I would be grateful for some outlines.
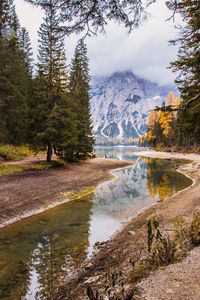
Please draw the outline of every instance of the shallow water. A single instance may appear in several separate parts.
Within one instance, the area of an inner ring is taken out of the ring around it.
[[[191,180],[173,169],[178,166],[178,161],[152,159],[135,156],[134,152],[139,150],[136,148],[107,148],[106,149],[100,148],[96,149],[97,155],[121,159],[127,159],[134,160],[136,164],[128,168],[115,172],[117,179],[104,184],[99,187],[94,194],[89,195],[79,200],[72,201],[35,216],[30,217],[0,230],[0,299],[51,299],[51,292],[58,281],[61,280],[75,268],[92,253],[93,246],[96,241],[102,241],[108,239],[121,225],[125,221],[143,208],[168,197],[191,184]]]

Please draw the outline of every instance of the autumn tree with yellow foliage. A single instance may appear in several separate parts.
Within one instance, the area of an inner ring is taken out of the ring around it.
[[[154,146],[156,146],[158,144],[159,128],[160,127],[159,125],[160,113],[154,110],[153,110],[149,113],[148,122],[148,131],[146,137],[150,144]]]
[[[161,128],[163,136],[163,141],[164,145],[167,145],[172,146],[172,137],[176,136],[175,135],[176,127],[176,120],[177,110],[180,103],[180,98],[176,98],[175,100],[173,93],[171,91],[167,99],[167,103],[166,107],[164,104],[160,111],[160,116],[159,121]]]
[[[159,146],[172,146],[173,143],[174,145],[175,140],[178,140],[177,135],[178,137],[178,129],[179,127],[177,123],[177,111],[180,104],[180,98],[174,98],[174,96],[172,92],[170,92],[168,97],[167,99],[167,103],[163,102],[163,105],[160,107],[156,107],[154,110],[150,111],[148,119],[148,130],[146,136],[140,139],[139,144],[140,146],[142,141],[143,145],[147,139],[148,143],[148,144],[154,147]]]

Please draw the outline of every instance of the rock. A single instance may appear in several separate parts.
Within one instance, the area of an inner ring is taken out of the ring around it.
[[[85,265],[85,269],[90,269],[93,265],[94,264],[90,263],[86,266]]]
[[[98,254],[100,251],[100,249],[97,249],[92,252],[92,253],[94,256]]]
[[[166,294],[173,294],[174,292],[174,290],[173,290],[169,288],[170,289],[167,289],[165,290]]]
[[[135,232],[133,231],[128,231],[128,234],[131,235],[135,235]]]
[[[87,279],[84,283],[86,284],[90,284],[96,281],[98,281],[101,276],[102,275],[98,275],[98,276],[91,277]]]
[[[173,282],[172,285],[173,283],[173,287],[178,288],[181,286],[179,282]]]

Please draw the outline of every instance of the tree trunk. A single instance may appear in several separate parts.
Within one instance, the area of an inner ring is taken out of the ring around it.
[[[52,152],[52,144],[49,143],[47,147],[47,161],[50,162],[51,162]]]

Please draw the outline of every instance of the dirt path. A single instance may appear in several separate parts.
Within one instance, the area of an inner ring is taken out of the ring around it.
[[[29,171],[8,175],[0,176],[0,226],[3,226],[38,212],[51,205],[56,205],[65,201],[66,201],[61,194],[62,193],[70,192],[75,193],[79,192],[90,186],[95,186],[102,182],[112,178],[110,171],[114,169],[125,167],[132,164],[128,162],[106,159],[96,158],[91,160],[82,161],[78,163],[68,164],[63,167],[46,170],[34,171]],[[30,157],[20,161],[10,162],[10,164],[23,167],[28,165],[32,165],[36,161],[40,161],[44,157]]]
[[[172,222],[178,217],[185,217],[186,221],[190,221],[195,210],[200,209],[200,155],[184,155],[184,158],[195,160],[190,164],[184,165],[180,170],[195,180],[192,186],[178,193],[170,198],[158,203],[142,212],[135,217],[129,222],[106,243],[98,246],[93,256],[90,261],[86,261],[72,276],[66,279],[66,283],[61,285],[55,295],[54,299],[68,299],[68,286],[72,284],[73,288],[72,299],[87,299],[86,290],[90,285],[94,292],[99,291],[100,295],[104,295],[102,299],[109,299],[105,294],[105,288],[106,284],[111,286],[112,283],[107,280],[107,271],[110,270],[113,274],[122,272],[121,276],[125,283],[131,268],[130,258],[135,259],[147,251],[147,230],[146,225],[148,220],[151,216],[155,216],[161,221],[163,226],[170,230],[172,227]],[[158,300],[163,299],[183,300],[184,299],[200,299],[199,288],[199,277],[200,273],[199,268],[195,266],[196,259],[200,259],[200,251],[197,247],[184,262],[169,267],[165,270],[152,272],[151,276],[141,282],[138,288],[137,294],[134,299]],[[167,154],[162,154],[163,159],[172,157],[182,158],[182,155],[165,153]],[[122,299],[133,299],[129,294],[131,286],[126,283],[125,288],[128,292]],[[159,157],[159,153],[150,152],[142,154],[148,156]],[[76,286],[73,286],[74,282],[76,282]]]
[[[138,287],[139,299],[144,300],[148,300],[152,299],[157,300],[157,299],[162,300],[199,300],[200,298],[200,286],[199,282],[200,276],[200,251],[199,246],[198,248],[194,248],[182,262],[168,266],[164,271],[160,269],[154,272],[146,279],[141,282]]]

